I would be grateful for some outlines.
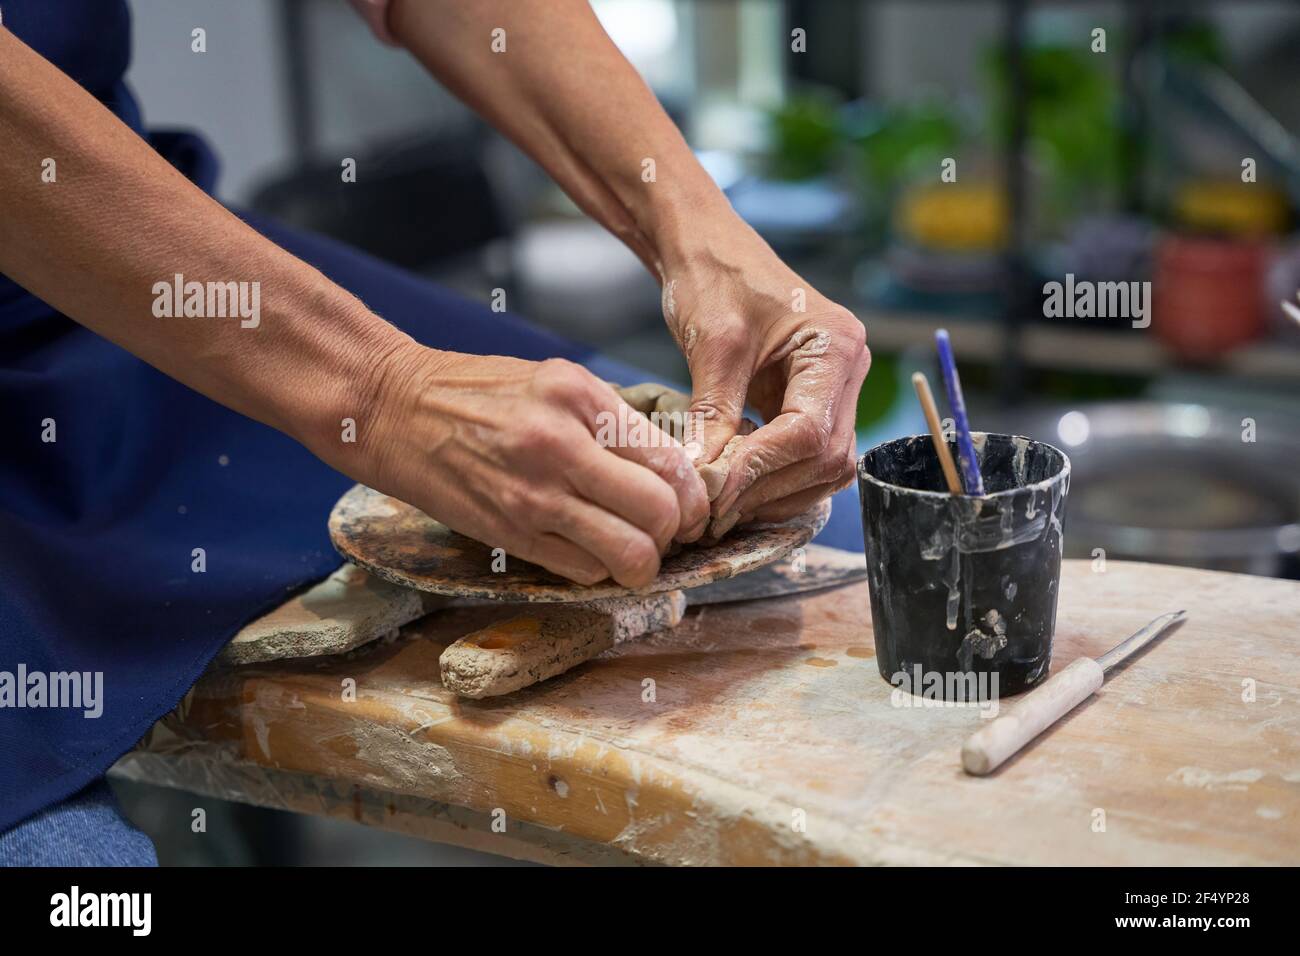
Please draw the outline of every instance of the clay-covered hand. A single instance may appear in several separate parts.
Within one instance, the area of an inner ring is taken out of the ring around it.
[[[856,454],[854,430],[858,394],[870,364],[863,325],[851,312],[823,296],[781,262],[761,238],[737,220],[715,239],[706,227],[696,231],[686,252],[663,264],[663,307],[666,321],[686,357],[691,372],[693,421],[702,421],[699,453],[705,461],[715,461],[727,448],[728,474],[711,507],[724,527],[748,519],[785,520],[853,481]],[[728,444],[739,432],[746,403],[762,414],[767,424],[729,448]]]
[[[698,433],[691,439],[686,434],[690,420],[691,396],[657,383],[646,383],[625,387],[610,383],[623,399],[661,428],[682,439],[690,441],[687,449],[703,482],[710,503],[717,499],[725,484],[732,455],[746,436],[752,433],[758,426],[748,418],[743,419],[736,435],[724,447],[717,457],[707,460],[698,453],[699,446]],[[722,515],[711,509],[712,518],[699,543],[706,545],[715,543],[734,527],[740,518],[736,512]]]
[[[694,541],[705,529],[709,515],[705,489],[682,445],[664,436],[650,443],[631,437],[648,433],[652,427],[607,385],[578,365],[560,359],[539,362],[438,352],[409,342],[384,358],[375,378],[373,406],[358,424],[357,448],[345,471],[381,491],[412,504],[461,533],[585,585],[610,577],[627,588],[646,585],[658,574],[660,557],[675,540]]]

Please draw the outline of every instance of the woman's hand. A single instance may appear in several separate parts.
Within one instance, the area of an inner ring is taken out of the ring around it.
[[[627,588],[646,585],[658,574],[660,556],[674,540],[692,541],[702,533],[710,516],[704,487],[682,447],[629,407],[607,384],[576,364],[561,360],[539,362],[438,352],[407,341],[384,359],[374,381],[369,433],[359,418],[355,460],[339,464],[347,473],[430,514],[457,531],[585,585],[610,577]]]
[[[733,213],[723,200],[716,212],[697,214],[681,246],[665,257],[662,268],[664,318],[687,359],[692,379],[692,421],[703,421],[702,435],[687,437],[699,442],[701,460],[713,461],[738,430],[746,403],[763,415],[767,424],[743,440],[731,455],[727,480],[711,506],[716,516],[739,512],[740,519],[785,520],[853,481],[856,453],[854,428],[858,395],[870,364],[863,325],[851,312],[820,295],[776,257],[766,243]]]

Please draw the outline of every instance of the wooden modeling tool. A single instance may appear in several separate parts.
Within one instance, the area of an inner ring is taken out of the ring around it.
[[[949,491],[952,495],[961,495],[963,491],[955,463],[943,435],[937,408],[926,376],[920,372],[915,372],[912,377],[913,384],[924,413]]]
[[[958,458],[966,494],[976,496],[984,496],[985,492],[971,434],[963,395],[947,330],[939,329],[935,334],[941,371],[955,422]]]
[[[997,717],[967,740],[962,750],[962,763],[966,773],[981,776],[991,772],[1101,687],[1109,671],[1143,649],[1175,625],[1185,620],[1187,612],[1180,610],[1157,618],[1099,658],[1080,657],[1012,706],[1006,714]]]

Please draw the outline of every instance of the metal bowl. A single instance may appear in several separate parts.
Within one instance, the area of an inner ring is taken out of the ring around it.
[[[1254,418],[1253,441],[1247,414],[1193,404],[1118,402],[1060,408],[1015,419],[1019,433],[1056,444],[1070,456],[1073,468],[1070,512],[1065,537],[1068,556],[1095,558],[1100,547],[1107,558],[1131,559],[1300,579],[1300,442],[1294,426],[1273,418]]]

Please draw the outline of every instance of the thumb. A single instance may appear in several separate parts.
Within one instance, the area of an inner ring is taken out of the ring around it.
[[[750,377],[749,363],[732,349],[705,340],[697,343],[688,358],[692,390],[683,443],[696,462],[707,463],[715,461],[729,440],[736,435],[742,421]]]

